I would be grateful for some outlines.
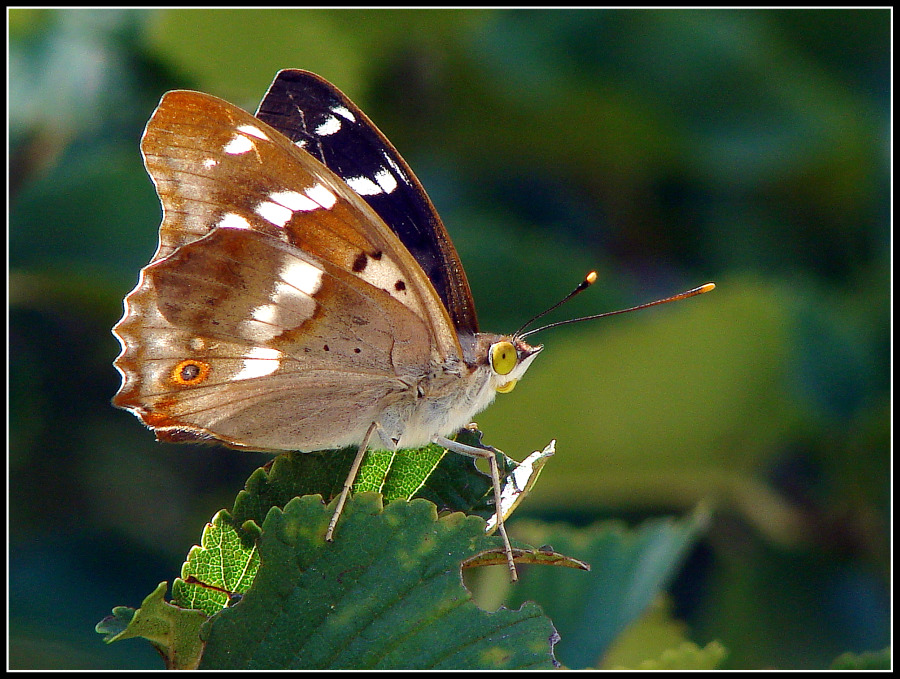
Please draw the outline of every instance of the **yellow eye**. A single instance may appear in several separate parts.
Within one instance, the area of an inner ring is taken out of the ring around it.
[[[513,344],[507,341],[501,341],[492,345],[490,349],[490,358],[491,366],[495,373],[502,375],[507,375],[515,368],[518,362],[518,356],[515,348]]]

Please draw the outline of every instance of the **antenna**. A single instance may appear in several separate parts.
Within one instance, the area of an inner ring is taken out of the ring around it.
[[[585,278],[578,286],[562,299],[547,309],[537,314],[521,326],[513,335],[513,337],[525,337],[521,333],[526,328],[540,318],[554,310],[571,299],[594,283],[597,279],[597,275],[596,271],[592,271],[587,274]],[[531,334],[535,330],[525,334]]]
[[[538,319],[561,305],[591,285],[597,278],[597,273],[592,271],[585,278],[571,293],[557,303],[528,321],[514,336],[519,339],[523,339],[528,336],[547,329],[564,325],[630,312],[684,299],[708,292],[715,288],[715,283],[708,283],[684,292],[658,300],[642,304],[629,308],[555,322],[523,333],[521,331]]]

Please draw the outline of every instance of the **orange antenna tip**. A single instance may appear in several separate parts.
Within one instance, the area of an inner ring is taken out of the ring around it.
[[[585,278],[585,282],[589,285],[594,284],[592,283],[596,282],[598,276],[596,271],[590,271]]]
[[[711,282],[700,286],[698,294],[706,293],[716,288],[716,284]]]

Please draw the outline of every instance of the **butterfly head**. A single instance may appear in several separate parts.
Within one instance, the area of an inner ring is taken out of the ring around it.
[[[509,393],[524,374],[538,353],[543,349],[543,344],[534,347],[514,336],[502,336],[494,338],[487,348],[486,359],[491,372],[491,384],[498,393]]]
[[[625,309],[555,322],[526,332],[526,328],[537,320],[560,306],[593,284],[597,279],[597,273],[592,271],[585,278],[573,291],[551,307],[533,317],[512,335],[498,336],[484,336],[483,342],[487,345],[486,362],[490,369],[492,386],[498,393],[507,393],[511,391],[539,352],[543,349],[543,344],[533,347],[524,341],[525,337],[558,326],[595,319],[641,309],[686,298],[707,292],[715,288],[713,282],[673,296]]]

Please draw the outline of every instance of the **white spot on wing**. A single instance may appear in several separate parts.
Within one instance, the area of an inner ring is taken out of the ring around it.
[[[319,209],[320,205],[305,195],[293,190],[288,190],[270,193],[269,198],[273,201],[293,211],[309,211]]]
[[[241,125],[236,128],[240,131],[263,140],[268,140],[268,136],[261,130],[253,125]]]
[[[279,204],[269,201],[262,201],[255,208],[255,212],[275,226],[283,227],[292,218],[293,211]]]
[[[385,193],[390,193],[396,189],[398,185],[398,183],[394,175],[389,172],[386,168],[381,168],[375,175],[375,180]]]
[[[321,184],[317,184],[305,190],[306,195],[310,197],[314,201],[326,209],[330,209],[336,203],[337,199],[336,197],[328,188]]]
[[[284,264],[280,272],[280,278],[294,288],[302,292],[311,297],[317,293],[321,287],[321,283],[323,274],[322,271],[310,264],[300,259],[292,259]]]
[[[251,317],[255,320],[267,324],[272,325],[277,322],[278,314],[278,308],[277,304],[265,304],[255,307],[251,312]]]
[[[313,315],[316,305],[311,295],[296,287],[291,283],[280,280],[276,282],[272,297],[276,305],[282,305],[290,308],[291,312],[294,316],[300,316],[299,322],[295,317],[288,325],[295,324],[307,319]],[[314,281],[306,281],[307,284],[317,287]]]
[[[253,149],[253,143],[251,139],[241,134],[235,134],[233,138],[227,143],[223,150],[226,154],[236,155],[245,153]]]
[[[341,105],[336,105],[331,108],[331,111],[352,122],[356,121],[355,115],[351,111],[345,107]]]
[[[280,336],[285,329],[297,328],[314,315],[316,307],[316,302],[312,295],[318,290],[321,284],[322,272],[302,260],[288,257],[278,273],[269,296],[269,302],[255,306],[250,310],[249,317],[238,325],[238,334],[249,341],[260,344],[265,344]]]
[[[278,312],[273,309],[274,305],[260,305],[251,311],[252,318],[247,319],[240,322],[237,327],[237,331],[239,336],[251,342],[259,344],[264,344],[269,342],[279,335],[283,331],[280,327],[268,320],[269,316]]]
[[[214,167],[218,164],[218,160],[214,158],[207,158],[203,160],[203,165],[206,169],[210,169]]]
[[[252,347],[243,358],[243,368],[232,378],[238,380],[249,379],[267,376],[275,372],[280,366],[280,361],[283,354],[279,351],[271,348],[263,347]]]
[[[353,177],[345,178],[345,182],[360,196],[368,196],[380,194],[384,191],[380,186],[369,178],[364,176],[357,176]]]
[[[219,221],[216,225],[217,227],[226,228],[236,228],[249,229],[251,226],[247,219],[240,215],[235,213],[227,213],[221,217]]]
[[[399,164],[392,158],[390,154],[385,151],[382,151],[382,156],[386,161],[388,166],[389,166],[393,169],[395,173],[401,177],[406,178],[406,176]]]
[[[329,116],[327,119],[315,128],[315,133],[320,136],[328,136],[337,133],[340,129],[342,124],[340,119],[335,116]]]

